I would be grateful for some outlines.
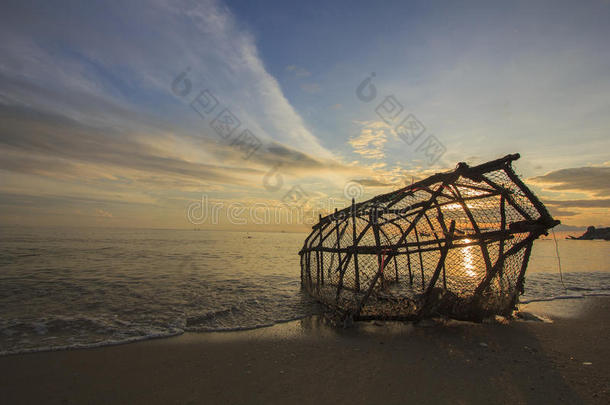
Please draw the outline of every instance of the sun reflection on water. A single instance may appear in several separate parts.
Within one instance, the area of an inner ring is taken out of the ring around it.
[[[474,277],[478,274],[474,271],[476,268],[474,264],[474,256],[472,251],[473,247],[469,246],[461,249],[463,260],[464,267],[466,270],[466,274],[471,277]],[[472,242],[470,239],[464,239],[464,243],[468,243]]]

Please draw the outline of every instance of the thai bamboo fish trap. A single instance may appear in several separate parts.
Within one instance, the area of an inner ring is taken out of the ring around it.
[[[473,167],[461,162],[454,171],[437,174],[398,190],[358,203],[320,219],[306,239],[301,254],[301,284],[314,298],[343,315],[357,320],[374,319],[416,320],[425,317],[442,315],[458,319],[477,320],[496,314],[507,315],[511,313],[523,291],[524,277],[534,240],[560,222],[553,219],[544,206],[512,170],[511,163],[520,157],[515,154]]]

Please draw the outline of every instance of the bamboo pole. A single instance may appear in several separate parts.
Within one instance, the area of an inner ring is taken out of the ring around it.
[[[376,283],[383,272],[385,264],[381,257],[381,252],[379,246],[379,235],[378,228],[376,224],[376,216],[374,219],[371,215],[371,221],[374,233],[375,240],[378,247],[378,251],[377,255],[378,261],[378,269],[366,292],[364,297],[361,300],[356,311],[355,316],[359,316],[363,308],[371,294]]]
[[[396,256],[394,256],[393,259],[395,270],[395,280],[398,284],[399,280],[398,266],[397,263]],[[386,238],[387,244],[389,246],[393,245],[392,244],[389,237],[388,236],[381,226],[378,226],[378,228],[382,235]]]
[[[353,247],[354,249],[353,253],[354,259],[354,267],[355,275],[354,273],[355,281],[356,291],[360,291],[359,268],[358,257],[358,253],[355,249],[357,244],[356,231],[356,213],[355,200],[356,199],[352,198],[352,209],[351,213],[352,223]]]
[[[461,205],[473,228],[476,236],[480,237],[481,231],[479,226],[470,209],[467,204],[464,200],[458,188],[453,185],[449,187],[450,191],[454,193],[459,204]],[[481,251],[486,267],[486,274],[491,273],[492,269],[491,261],[487,247],[487,245],[482,243],[480,246]]]
[[[411,263],[410,254],[407,246],[407,253],[406,251],[408,270],[409,276],[409,280],[411,287],[413,284],[413,276],[411,267]]]
[[[424,273],[423,260],[421,248],[418,248],[419,259],[420,267],[421,278],[422,288],[422,292],[425,288],[425,277]],[[416,240],[418,247],[420,246],[420,243],[419,234],[416,226],[414,229]]]
[[[533,244],[533,240],[528,244],[526,245],[521,267],[516,283],[516,288],[515,295],[511,307],[514,307],[518,298],[518,296],[524,292],[524,286],[523,288],[524,283],[525,273],[530,257]]]
[[[516,233],[523,233],[519,230],[507,230],[505,231],[495,231],[481,232],[480,236],[474,235],[466,235],[457,237],[453,237],[454,242],[461,240],[469,239],[471,242],[458,243],[454,243],[454,247],[461,247],[478,246],[482,243],[486,244],[504,239],[509,239]],[[415,242],[407,242],[400,244],[393,244],[393,254],[402,254],[399,249],[403,248],[434,245],[438,245],[439,241],[444,243],[445,239],[433,240]],[[359,245],[354,248],[352,246],[340,248],[340,252],[345,253],[356,250],[359,254],[376,254],[376,247],[369,245]],[[313,251],[338,252],[335,247],[313,247],[301,250],[302,252]],[[426,252],[434,250],[438,250],[438,246],[434,248],[422,248],[421,251]],[[416,253],[421,249],[409,250],[410,253]],[[359,242],[364,234],[362,232],[356,241]],[[366,230],[371,226],[367,224]]]
[[[324,253],[320,248],[322,247],[323,239],[322,240],[323,227],[319,227],[319,241],[318,248],[319,246],[320,267],[320,281],[321,285],[324,285],[324,257]],[[319,214],[319,218],[321,221],[321,214]]]
[[[376,248],[378,265],[380,268],[383,266],[383,262],[381,248],[380,236],[379,227],[377,224],[377,214],[378,216],[377,210],[372,210],[370,214],[370,222],[372,225]],[[383,273],[383,269],[381,269],[382,281],[382,286],[384,280]]]
[[[506,230],[506,209],[505,204],[506,206],[505,197],[501,195],[500,200],[500,214],[501,218],[500,225],[500,230],[502,231]],[[504,253],[504,248],[505,240],[501,239],[499,243],[498,252],[498,257],[501,257]],[[504,275],[503,274],[503,267],[500,271],[500,276]]]
[[[467,178],[474,178],[478,181],[480,181],[481,174],[506,167],[506,165],[515,160],[519,159],[519,154],[512,154],[477,166],[469,167],[466,163],[460,162],[455,170],[448,172],[436,174],[398,190],[376,196],[370,200],[358,204],[358,206],[367,203],[373,203],[389,199],[394,196],[412,189],[427,187],[439,183],[452,183],[457,179],[456,175],[461,175]],[[314,225],[314,229],[322,224],[331,220],[332,214],[323,218],[319,224]],[[349,207],[340,211],[340,213],[348,213]]]
[[[482,280],[475,290],[474,295],[480,295],[490,284],[493,278],[497,272],[500,267],[504,265],[506,258],[515,254],[522,248],[530,243],[533,243],[533,240],[539,236],[535,234],[531,234],[510,248],[503,256],[499,258],[494,267],[491,273]]]
[[[339,263],[341,262],[340,241],[339,222],[337,215],[338,211],[336,207],[334,211],[335,215],[335,219],[336,223],[335,230],[336,228],[336,245],[338,250],[337,253]],[[330,276],[330,266],[329,268],[329,278]]]
[[[450,225],[448,237],[446,239],[447,241],[440,251],[441,253],[440,257],[435,270],[431,278],[425,293],[426,297],[429,296],[437,281],[441,270],[443,266],[448,252],[451,247],[451,236],[453,235],[455,228],[455,222],[456,221],[452,220]]]

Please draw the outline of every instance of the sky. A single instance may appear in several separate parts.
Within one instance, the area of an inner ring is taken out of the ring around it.
[[[329,210],[346,206],[354,196],[358,202],[455,166],[460,160],[474,165],[518,151],[517,171],[567,229],[610,225],[610,0],[572,1],[463,1],[329,2],[173,1],[154,0],[125,2],[73,1],[2,1],[0,12],[0,224],[31,226],[83,226],[274,230],[304,230]]]

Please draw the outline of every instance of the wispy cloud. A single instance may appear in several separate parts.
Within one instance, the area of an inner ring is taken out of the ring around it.
[[[387,187],[393,185],[379,180],[373,179],[354,179],[353,181],[367,187]]]
[[[561,192],[584,192],[596,197],[606,197],[610,196],[610,167],[606,166],[592,166],[588,167],[569,168],[552,171],[544,175],[534,177],[528,180],[540,185],[547,190]]]
[[[337,42],[329,40],[317,47],[297,47],[299,55],[288,67],[282,58],[293,41],[284,41],[268,53],[270,30],[258,30],[256,19],[250,20],[237,3],[231,5],[236,14],[220,0],[136,0],[128,3],[68,2],[39,3],[34,9],[28,2],[4,2],[0,9],[0,45],[0,190],[3,210],[11,200],[11,215],[19,215],[19,209],[64,216],[82,204],[93,204],[84,211],[91,217],[97,208],[113,214],[113,221],[143,212],[183,216],[184,202],[204,190],[225,201],[246,196],[262,200],[282,198],[285,188],[271,196],[260,181],[272,167],[279,167],[287,188],[299,182],[314,196],[341,194],[345,180],[356,179],[370,188],[393,187],[444,169],[425,165],[422,156],[395,136],[385,123],[376,121],[375,106],[386,94],[397,94],[406,111],[413,112],[448,148],[445,161],[452,164],[474,155],[476,162],[515,151],[529,153],[520,165],[529,176],[552,170],[531,180],[556,202],[549,205],[565,214],[606,210],[604,206],[587,206],[584,201],[590,196],[599,204],[610,195],[607,166],[579,167],[607,160],[607,53],[602,52],[607,24],[594,24],[579,38],[580,26],[571,21],[591,15],[592,9],[580,6],[560,15],[562,31],[556,40],[530,44],[539,28],[513,37],[514,23],[483,7],[478,8],[497,29],[481,41],[480,26],[474,31],[469,7],[443,8],[441,15],[455,15],[455,25],[442,26],[432,17],[396,21],[400,35],[366,36],[370,39],[353,44],[350,32],[330,18],[320,30],[310,27],[312,39],[334,34],[353,49],[351,61],[336,51]],[[218,137],[206,122],[189,107],[190,100],[206,88],[263,142],[258,152],[245,161],[240,151]],[[354,88],[370,68],[352,60],[374,60],[377,101],[364,105],[354,97]],[[353,10],[357,14],[387,18],[404,15],[399,5],[382,8],[372,6]],[[171,81],[188,67],[192,90],[182,98],[171,92]],[[538,28],[540,9],[531,15],[529,7],[519,7],[514,16]],[[575,107],[566,93],[584,100]],[[278,72],[282,83],[289,81],[284,89],[270,72]],[[351,25],[353,32],[362,33],[361,24]],[[455,40],[466,45],[457,51]],[[380,49],[378,38],[388,42]],[[411,66],[407,76],[403,66]]]
[[[305,68],[294,65],[289,65],[287,66],[286,67],[286,71],[290,72],[295,75],[293,76],[300,77],[310,77],[311,73],[306,69]]]
[[[606,198],[602,199],[578,200],[554,200],[546,199],[544,200],[545,204],[558,207],[565,208],[610,208],[610,198]]]
[[[66,23],[65,8],[42,4],[38,14],[19,2],[4,6],[0,19],[0,52],[4,55],[0,64],[0,121],[0,167],[2,179],[0,192],[16,201],[37,199],[35,212],[59,215],[60,206],[71,212],[85,201],[97,201],[101,206],[94,212],[104,217],[120,218],[128,209],[115,204],[148,204],[147,213],[154,206],[168,208],[167,203],[183,209],[184,200],[204,190],[229,198],[239,190],[259,199],[266,195],[261,179],[272,167],[281,166],[282,176],[331,178],[340,183],[337,177],[368,172],[344,164],[322,145],[284,95],[276,79],[266,71],[253,38],[222,3],[213,0],[168,2],[160,0],[150,3],[88,5],[77,3],[70,6],[70,24]],[[189,106],[189,99],[181,99],[170,92],[172,80],[186,68],[190,67],[191,99],[206,87],[264,143],[247,162],[239,150],[220,139]],[[303,79],[311,74],[306,69],[296,67],[287,70]],[[20,204],[13,204],[11,214],[16,217]],[[3,197],[3,207],[10,200]]]
[[[361,128],[359,134],[349,140],[349,143],[352,147],[355,153],[356,153],[367,159],[383,159],[385,156],[384,146],[387,141],[387,133],[389,129],[388,125],[380,121],[360,122]]]
[[[240,152],[229,145],[210,141],[204,138],[196,142],[191,138],[184,139],[172,133],[141,133],[107,127],[101,128],[89,126],[59,115],[41,112],[19,107],[0,106],[0,118],[4,124],[0,129],[0,153],[3,157],[0,166],[4,171],[39,175],[67,179],[111,179],[120,183],[128,181],[133,186],[145,184],[189,190],[196,186],[219,185],[238,185],[261,188],[260,179],[271,166],[283,165],[283,172],[295,176],[329,172],[348,174],[354,172],[354,168],[335,160],[317,158],[279,143],[269,143],[248,161],[244,161]],[[200,153],[186,153],[198,145],[204,150]]]
[[[106,218],[112,218],[113,216],[113,214],[112,213],[101,209],[97,209],[95,212],[95,215],[99,217]]]
[[[81,121],[114,123],[129,126],[129,113],[156,116],[155,120],[173,125],[181,118],[180,125],[196,131],[198,124],[196,118],[187,116],[188,107],[172,96],[168,88],[174,76],[190,66],[194,86],[208,87],[260,138],[282,143],[294,148],[326,158],[333,156],[306,127],[302,119],[285,97],[276,79],[267,72],[251,35],[240,27],[228,9],[219,2],[207,0],[202,2],[186,1],[173,2],[157,1],[151,4],[130,3],[114,7],[110,4],[98,8],[74,5],[71,9],[70,25],[65,23],[65,14],[60,7],[44,6],[40,13],[33,13],[26,7],[14,5],[3,13],[1,33],[5,39],[0,47],[3,55],[0,73],[16,85],[2,88],[2,99],[11,104],[26,105],[63,113]]]
[[[528,181],[542,188],[545,193],[556,197],[544,198],[543,202],[547,205],[552,214],[565,222],[576,223],[583,225],[599,224],[605,222],[610,215],[610,167],[604,165],[561,169],[552,171],[544,175],[531,178]]]

